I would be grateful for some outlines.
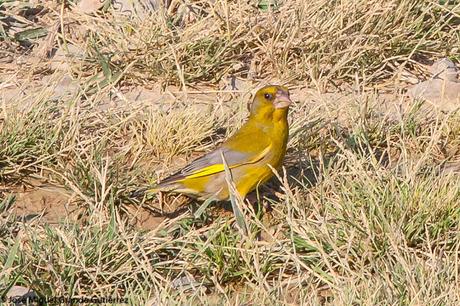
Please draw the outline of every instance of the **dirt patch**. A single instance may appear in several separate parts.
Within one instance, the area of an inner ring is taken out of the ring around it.
[[[130,207],[128,217],[130,222],[129,223],[133,225],[139,229],[149,230],[153,230],[159,227],[164,220],[168,218],[155,213],[146,208],[140,206]]]
[[[16,196],[14,204],[9,208],[8,213],[26,221],[36,218],[40,218],[40,221],[50,224],[55,224],[66,221],[77,222],[84,213],[85,207],[79,205],[78,199],[63,187],[49,186],[44,187],[35,187],[11,192]],[[149,200],[145,203],[137,205],[124,205],[124,214],[123,218],[127,219],[129,224],[138,229],[151,230],[158,228],[165,219],[173,218],[187,211],[190,200],[183,196],[173,196],[165,195],[160,197],[160,201],[153,200]]]
[[[58,223],[67,219],[74,220],[78,217],[79,209],[78,205],[75,200],[71,195],[55,190],[51,190],[39,188],[16,193],[16,201],[9,211],[10,213],[27,220],[40,215],[44,221],[48,223]]]

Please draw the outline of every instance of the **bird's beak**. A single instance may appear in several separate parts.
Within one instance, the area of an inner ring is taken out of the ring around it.
[[[275,102],[274,100],[274,105],[276,109],[280,109],[289,107],[292,103],[291,99],[289,98],[289,94],[284,92],[278,92],[276,95]]]

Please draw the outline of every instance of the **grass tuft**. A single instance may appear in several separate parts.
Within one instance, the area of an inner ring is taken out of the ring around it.
[[[458,174],[460,118],[457,111],[443,112],[443,103],[436,105],[408,99],[398,76],[404,71],[423,79],[428,76],[427,64],[445,55],[458,62],[460,5],[454,1],[295,1],[201,1],[184,4],[174,0],[151,11],[121,12],[108,0],[102,9],[85,15],[68,3],[0,0],[0,300],[14,286],[28,287],[42,297],[120,297],[135,305],[150,304],[371,305],[460,305],[458,269],[460,209],[460,195]],[[252,204],[238,207],[237,218],[226,203],[209,205],[175,196],[155,196],[150,199],[133,199],[131,191],[148,186],[171,173],[199,155],[210,150],[235,131],[246,117],[249,93],[267,83],[287,84],[295,102],[290,112],[290,138],[284,166],[267,186],[260,187]],[[238,224],[245,224],[247,236],[238,233]]]

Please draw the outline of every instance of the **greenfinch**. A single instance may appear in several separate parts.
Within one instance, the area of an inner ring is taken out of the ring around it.
[[[288,89],[282,86],[270,85],[258,90],[250,107],[250,114],[248,119],[242,127],[215,150],[193,161],[187,166],[163,180],[148,192],[167,191],[165,192],[181,193],[202,200],[210,199],[220,201],[229,200],[229,192],[223,157],[231,173],[232,180],[240,196],[244,199],[246,195],[273,176],[272,168],[276,169],[280,167],[285,156],[289,131],[287,116],[291,102]]]

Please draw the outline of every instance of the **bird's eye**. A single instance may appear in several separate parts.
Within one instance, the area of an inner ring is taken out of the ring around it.
[[[265,99],[270,100],[274,97],[270,94],[266,93],[267,94],[264,94]]]

